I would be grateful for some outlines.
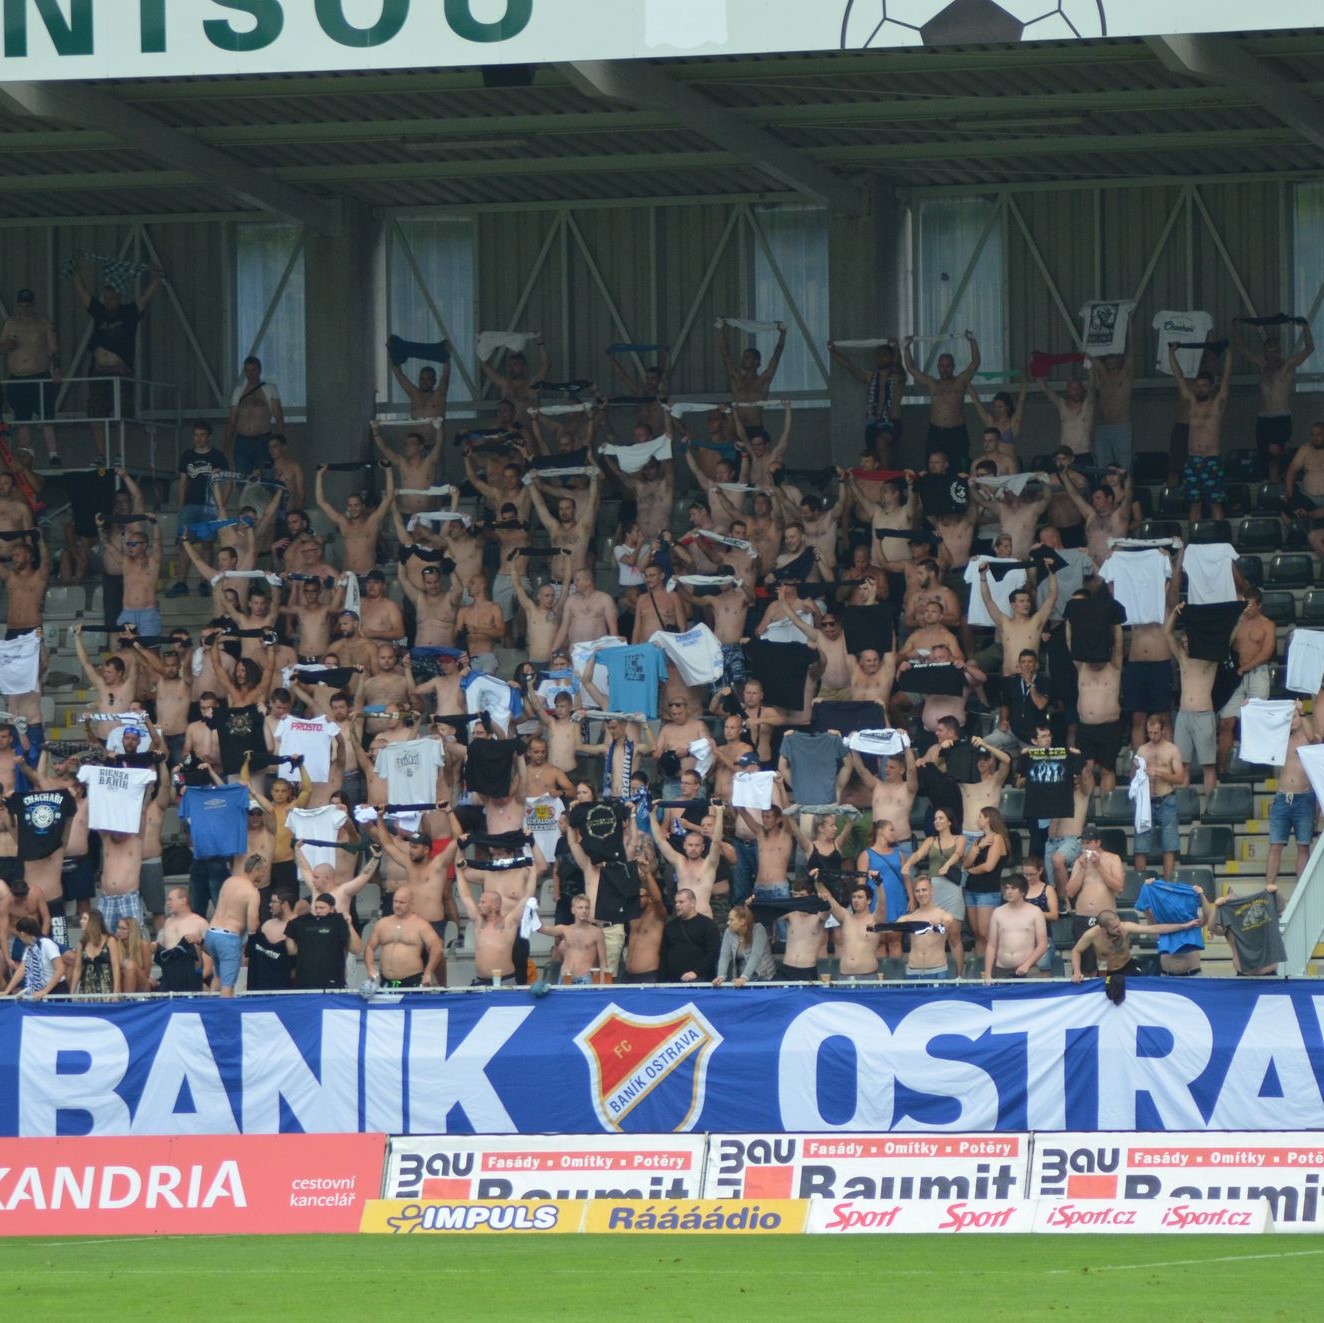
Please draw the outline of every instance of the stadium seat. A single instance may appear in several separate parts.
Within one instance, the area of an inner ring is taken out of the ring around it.
[[[1026,791],[1022,788],[1004,787],[1001,793],[1000,808],[1005,822],[1010,826],[1022,826],[1026,823],[1025,810],[1025,803]]]
[[[1133,500],[1139,505],[1142,518],[1149,518],[1154,514],[1152,496],[1149,488],[1145,487],[1133,488]]]
[[[1133,823],[1134,817],[1134,807],[1128,796],[1127,789],[1120,786],[1099,795],[1093,821],[1101,825]]]
[[[1312,587],[1307,589],[1297,610],[1297,623],[1302,625],[1319,626],[1324,625],[1324,589]]]
[[[1235,544],[1239,552],[1273,552],[1281,549],[1283,538],[1282,523],[1277,517],[1262,515],[1253,515],[1242,519],[1237,530]]]
[[[1263,481],[1267,475],[1267,465],[1264,457],[1254,449],[1243,448],[1229,451],[1224,460],[1225,476],[1231,481],[1252,482]]]
[[[928,813],[932,806],[930,800],[923,796],[917,796],[913,802],[910,814],[910,824],[913,831],[923,833],[927,831],[926,819]]]
[[[1225,511],[1229,516],[1238,517],[1249,513],[1251,509],[1251,491],[1249,485],[1244,483],[1230,483],[1226,485],[1224,505]]]
[[[1168,477],[1170,466],[1168,453],[1160,451],[1145,451],[1133,455],[1132,472],[1133,481],[1136,486],[1147,487],[1163,484]]]
[[[1076,940],[1073,934],[1073,921],[1071,915],[1061,915],[1058,919],[1050,923],[1050,941],[1053,947],[1060,950],[1070,950]]]
[[[1164,486],[1161,491],[1158,506],[1158,511],[1161,516],[1176,517],[1185,517],[1189,508],[1189,503],[1184,490],[1181,486]]]
[[[1224,519],[1198,519],[1191,523],[1188,539],[1190,543],[1208,544],[1230,542],[1232,538],[1231,521]]]
[[[1309,553],[1299,552],[1284,552],[1273,555],[1268,566],[1267,582],[1272,585],[1279,585],[1285,587],[1308,587],[1315,582],[1313,557]]]
[[[1296,622],[1296,604],[1294,595],[1289,589],[1267,589],[1263,591],[1261,607],[1263,615],[1278,625],[1290,625]]]
[[[1133,906],[1143,884],[1153,875],[1151,869],[1142,873],[1132,867],[1125,867],[1124,872],[1124,881],[1122,890],[1115,899],[1115,906]],[[1161,859],[1156,862],[1161,863]]]
[[[1182,533],[1182,525],[1174,519],[1151,519],[1143,522],[1136,534],[1137,538],[1148,539],[1179,538]]]
[[[1247,784],[1217,785],[1209,798],[1208,803],[1202,815],[1202,821],[1209,823],[1228,823],[1240,825],[1253,817],[1253,788]]]
[[[1218,866],[1226,863],[1235,856],[1235,842],[1232,828],[1225,826],[1195,826],[1189,831],[1186,848],[1182,853],[1182,860],[1187,863]]]
[[[1262,586],[1264,578],[1263,559],[1258,555],[1241,555],[1235,563],[1236,568],[1249,583],[1256,586]]]
[[[1282,484],[1277,484],[1265,482],[1257,485],[1254,489],[1254,506],[1256,510],[1276,513],[1282,511],[1283,507],[1284,488]]]
[[[1177,805],[1180,823],[1185,824],[1190,823],[1200,816],[1200,808],[1199,789],[1194,786],[1182,786],[1174,790],[1178,797]]]
[[[1239,748],[1235,748],[1230,756],[1227,767],[1219,777],[1220,783],[1231,781],[1252,783],[1264,780],[1275,775],[1276,769],[1263,765],[1246,762],[1240,757]]]
[[[1210,900],[1215,899],[1215,885],[1213,868],[1206,866],[1179,865],[1175,871],[1175,880],[1199,887]]]

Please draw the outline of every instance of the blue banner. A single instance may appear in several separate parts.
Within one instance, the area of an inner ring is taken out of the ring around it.
[[[630,987],[560,991],[538,1000],[521,991],[364,1001],[356,996],[207,998],[61,1006],[7,1002],[0,1009],[0,1136],[314,1132],[459,1133],[654,1133],[680,1131],[1297,1130],[1324,1127],[1324,984],[1134,979],[1121,1007],[1107,1002],[1098,983],[1012,987],[657,989]]]

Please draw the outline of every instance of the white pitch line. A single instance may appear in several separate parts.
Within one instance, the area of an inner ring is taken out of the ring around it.
[[[1286,1258],[1324,1255],[1324,1249],[1308,1250],[1198,1258],[1152,1262],[1094,1266],[1089,1268],[1090,1273],[1113,1271],[1131,1271],[1171,1267]],[[1080,1272],[1080,1269],[1059,1269],[1046,1270],[1046,1275],[1057,1275]]]

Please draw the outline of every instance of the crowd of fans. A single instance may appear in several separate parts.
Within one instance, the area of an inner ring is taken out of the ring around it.
[[[388,344],[413,422],[372,425],[370,459],[318,465],[286,441],[279,389],[247,360],[222,439],[200,421],[177,465],[177,546],[167,548],[151,483],[123,470],[70,485],[73,515],[56,561],[32,512],[43,482],[23,444],[59,369],[57,336],[25,290],[0,333],[19,442],[0,477],[0,575],[7,589],[8,635],[1,647],[0,973],[26,995],[345,987],[348,956],[360,956],[373,987],[444,986],[461,950],[483,985],[530,982],[532,936],[552,939],[542,976],[573,981],[734,983],[845,978],[1027,977],[1058,969],[1053,935],[1071,915],[1074,976],[1129,969],[1135,932],[1157,936],[1164,973],[1198,973],[1204,926],[1225,925],[1240,973],[1272,973],[1278,962],[1248,939],[1252,921],[1179,879],[1178,790],[1198,781],[1207,797],[1231,755],[1243,704],[1267,700],[1277,635],[1218,524],[1194,540],[1134,538],[1143,516],[1131,481],[1133,348],[1086,363],[1061,391],[1040,375],[1062,427],[1049,461],[1027,471],[1017,444],[1028,382],[984,400],[975,389],[979,347],[968,332],[925,373],[910,342],[879,344],[871,366],[830,344],[865,389],[862,450],[853,466],[788,470],[795,411],[771,398],[786,329],[769,360],[719,340],[730,386],[726,404],[686,402],[662,346],[620,347],[610,362],[629,394],[608,397],[590,381],[558,381],[545,343],[502,345],[482,368],[501,396],[491,427],[447,424],[448,347]],[[1193,377],[1171,356],[1177,406],[1170,460],[1194,518],[1224,515],[1223,424],[1234,347],[1210,347]],[[1236,341],[1261,372],[1265,463],[1286,468],[1287,519],[1324,538],[1324,423],[1290,453],[1291,374],[1313,345],[1287,357],[1273,330],[1257,352]],[[70,630],[91,696],[81,741],[48,742],[41,722],[46,590],[92,576],[101,584],[106,626]],[[1297,702],[1286,721],[1263,904],[1274,908],[1282,847],[1295,835],[1300,871],[1318,812],[1298,751],[1324,737]],[[96,370],[132,379],[134,337],[156,279],[137,300],[86,294]],[[1136,799],[1135,867],[1152,880],[1121,919],[1126,862],[1089,818],[1093,796],[1121,785]],[[898,468],[905,391],[929,396],[932,414],[918,469]],[[212,616],[196,630],[179,624],[195,575]],[[188,845],[161,837],[174,804]],[[381,917],[357,908],[369,883],[381,897]],[[967,406],[985,423],[971,450]],[[554,922],[538,907],[550,879]]]

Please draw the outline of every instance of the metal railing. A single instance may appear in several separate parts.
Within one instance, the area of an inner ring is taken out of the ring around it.
[[[1281,968],[1284,977],[1305,977],[1316,947],[1324,936],[1324,835],[1316,840],[1306,866],[1295,886],[1279,923],[1287,956]]]

